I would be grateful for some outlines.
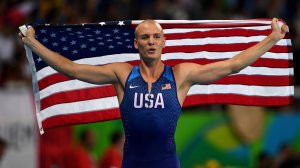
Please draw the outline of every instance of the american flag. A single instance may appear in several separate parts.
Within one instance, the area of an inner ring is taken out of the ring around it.
[[[112,85],[96,85],[69,78],[58,73],[49,66],[29,49],[25,46],[27,56],[32,69],[33,85],[38,122],[41,133],[46,129],[63,125],[86,123],[116,119],[120,119],[119,106],[114,89]],[[288,33],[286,38],[281,40],[257,61],[237,74],[231,75],[207,85],[195,85],[189,91],[183,107],[205,104],[221,104],[260,105],[264,106],[277,105],[287,105],[293,102],[294,89],[293,84],[293,58],[291,41]],[[227,59],[252,46],[262,40],[271,32],[271,19],[261,19],[257,20],[157,20],[163,26],[166,39],[166,47],[163,51],[162,59],[165,64],[172,66],[181,62],[193,62],[201,64],[205,64]],[[32,25],[36,31],[36,38],[48,48],[78,63],[97,65],[108,64],[114,62],[128,62],[133,65],[139,64],[138,51],[133,47],[134,29],[140,21],[136,21],[118,21],[71,25],[67,24],[54,24]]]
[[[162,86],[162,90],[166,90],[171,89],[171,84],[169,83],[164,84]]]

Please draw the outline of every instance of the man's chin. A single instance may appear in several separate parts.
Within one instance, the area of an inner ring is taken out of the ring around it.
[[[156,54],[151,55],[153,54],[149,55],[148,53],[147,55],[142,57],[142,59],[149,61],[151,61],[160,60],[161,58],[161,56]]]
[[[160,59],[162,57],[160,55],[156,54],[149,54],[148,53],[147,58],[157,60],[155,59]]]

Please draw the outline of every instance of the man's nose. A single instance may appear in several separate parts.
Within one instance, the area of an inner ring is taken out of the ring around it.
[[[154,45],[154,37],[150,37],[148,41],[149,46],[150,45]]]

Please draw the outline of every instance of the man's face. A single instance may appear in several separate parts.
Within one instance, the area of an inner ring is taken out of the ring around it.
[[[157,23],[153,22],[146,22],[141,24],[140,24],[136,30],[136,37],[134,41],[135,48],[139,50],[140,55],[142,59],[160,59],[161,57],[162,50],[165,46],[165,38],[163,34],[163,32],[161,28]]]

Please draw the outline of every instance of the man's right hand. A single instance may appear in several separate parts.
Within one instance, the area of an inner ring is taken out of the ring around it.
[[[35,31],[33,27],[32,26],[28,26],[26,34],[26,37],[20,30],[19,34],[18,34],[22,41],[25,45],[28,44],[29,40],[31,39],[35,39]]]

